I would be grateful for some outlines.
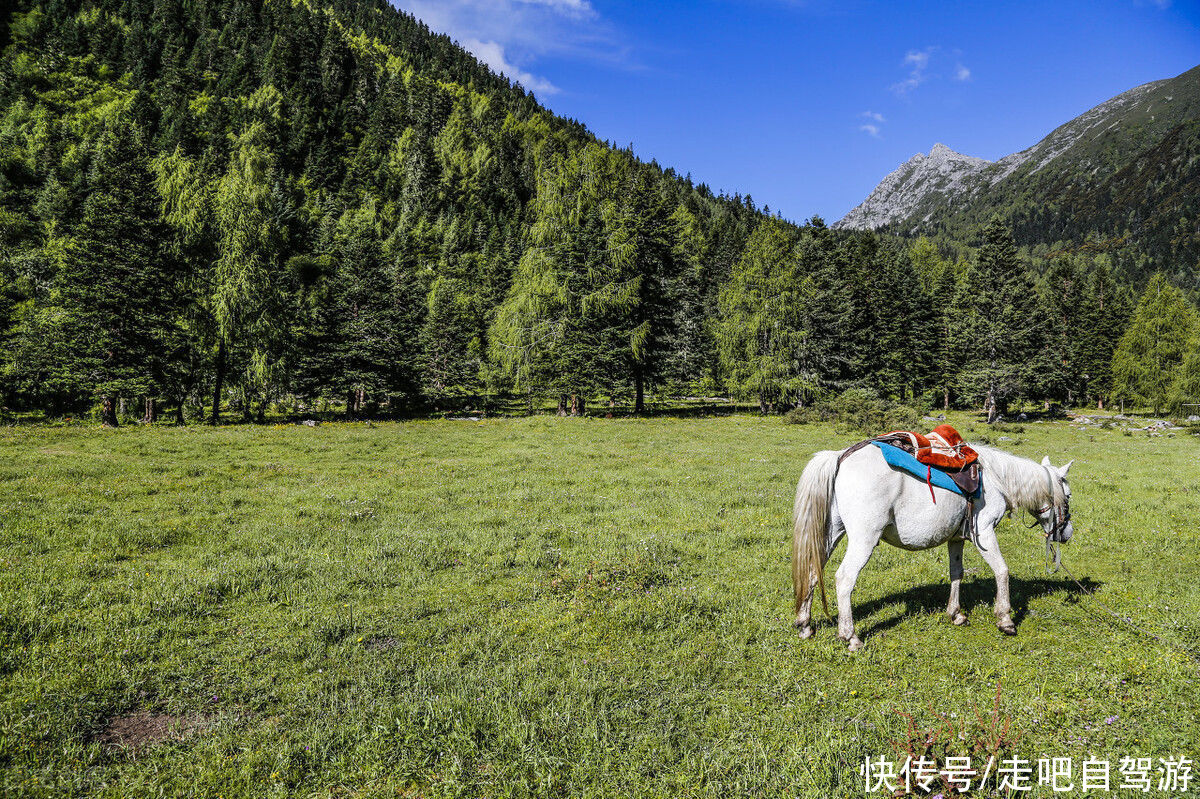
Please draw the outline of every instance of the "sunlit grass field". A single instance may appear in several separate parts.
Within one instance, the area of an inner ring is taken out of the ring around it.
[[[1200,756],[1200,650],[1200,439],[1036,423],[998,437],[964,415],[950,421],[1020,455],[1071,459],[1075,539],[1063,554],[1066,565],[1099,599],[1162,640],[1116,622],[1062,573],[1046,574],[1040,532],[1006,520],[1000,539],[1010,566],[1018,636],[1005,639],[992,623],[992,575],[969,544],[963,592],[970,627],[954,628],[942,614],[948,590],[945,549],[912,554],[881,546],[859,581],[854,614],[867,648],[851,656],[825,621],[812,641],[800,642],[791,627],[790,512],[796,480],[811,453],[854,441],[825,427],[782,425],[778,418],[737,417],[692,419],[517,419],[262,427],[19,427],[0,430],[0,796],[186,796],[865,795],[858,768],[865,755],[899,758],[910,713],[919,726],[968,720],[992,706],[998,682],[1017,756],[1110,757],[1125,757]]]

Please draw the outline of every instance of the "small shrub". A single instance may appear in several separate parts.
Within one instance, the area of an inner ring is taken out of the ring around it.
[[[921,413],[916,409],[901,403],[879,397],[875,392],[865,389],[849,389],[834,397],[808,407],[791,409],[784,417],[784,422],[790,424],[804,424],[812,422],[833,423],[838,432],[860,432],[870,434],[880,434],[895,430],[915,430],[921,428]]]
[[[783,418],[784,424],[806,424],[811,421],[815,421],[812,407],[799,407],[791,409],[784,414]]]
[[[933,763],[936,768],[946,766],[949,757],[969,758],[972,763],[999,763],[1005,756],[1011,756],[1020,736],[1013,731],[1011,715],[1001,709],[1001,686],[998,681],[992,707],[988,710],[974,709],[973,718],[956,719],[951,713],[930,708],[930,712],[936,721],[931,724],[919,722],[912,713],[896,711],[905,721],[905,731],[901,737],[892,741],[898,756],[915,762],[922,758]],[[928,787],[928,792],[947,797],[970,795],[943,772],[939,772]]]

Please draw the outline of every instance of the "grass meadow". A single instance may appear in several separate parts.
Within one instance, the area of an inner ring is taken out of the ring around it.
[[[232,427],[21,427],[0,429],[0,796],[91,796],[863,796],[858,767],[865,755],[899,758],[923,729],[954,729],[945,752],[970,753],[994,745],[1019,756],[1108,757],[1141,757],[1200,756],[1200,630],[1200,439],[1047,423],[1014,428],[997,445],[1034,459],[1078,460],[1071,473],[1075,540],[1063,551],[1066,566],[1098,598],[1162,640],[1115,622],[1062,573],[1045,572],[1040,531],[1024,529],[1027,517],[1004,522],[1001,540],[1011,570],[1017,637],[1001,637],[991,616],[994,581],[969,544],[962,598],[971,626],[955,628],[943,616],[948,587],[945,549],[909,554],[881,545],[859,582],[854,611],[867,648],[851,656],[825,620],[812,641],[800,642],[791,627],[790,514],[796,480],[811,453],[854,441],[824,426],[785,426],[777,418],[735,417],[692,419],[516,419]],[[970,439],[998,435],[959,415],[951,418]]]

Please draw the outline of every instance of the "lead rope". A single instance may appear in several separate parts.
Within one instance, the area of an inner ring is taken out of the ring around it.
[[[1200,663],[1200,653],[1186,646],[1168,641],[1127,616],[1113,609],[1098,598],[1095,591],[1082,584],[1065,565],[1061,568],[1070,581],[1086,596],[1096,605],[1107,614],[1132,630],[1148,637],[1166,648],[1182,653],[1195,662]]]
[[[1048,534],[1045,538],[1046,544],[1046,569],[1048,574],[1054,574],[1061,568],[1062,562],[1061,545],[1052,542]]]
[[[1145,635],[1166,648],[1182,653],[1195,662],[1200,663],[1200,653],[1188,647],[1170,642],[1134,621],[1133,619],[1114,610],[1098,598],[1095,591],[1082,584],[1066,566],[1062,564],[1061,551],[1061,545],[1056,545],[1053,559],[1050,554],[1052,543],[1048,534],[1044,534],[1046,542],[1047,562],[1047,571],[1052,574],[1061,569],[1072,583],[1086,596],[1102,610],[1135,632]],[[1048,562],[1052,560],[1054,568],[1051,570]],[[1040,525],[1040,520],[1034,523]]]

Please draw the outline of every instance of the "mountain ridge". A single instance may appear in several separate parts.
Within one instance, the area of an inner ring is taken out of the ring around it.
[[[1133,164],[1165,156],[1164,143],[1200,120],[1200,66],[1176,76],[1139,85],[1095,106],[1058,127],[1031,146],[994,161],[963,155],[938,142],[928,154],[917,154],[885,176],[867,198],[832,226],[841,229],[872,229],[906,236],[942,234],[962,242],[992,214],[1021,219],[1036,217],[1046,222],[1042,231],[1027,230],[1020,243],[1031,246],[1052,241],[1083,239],[1094,234],[1118,236],[1125,221],[1108,212],[1120,206],[1124,215],[1140,215],[1137,205],[1119,194],[1089,205],[1089,217],[1068,218],[1074,209],[1058,208],[1060,219],[1048,220],[1044,208],[1056,206],[1063,197],[1092,195]],[[1186,163],[1197,154],[1191,149],[1181,153],[1177,146],[1171,151],[1169,169],[1156,168],[1161,175],[1179,171],[1173,181],[1185,180]],[[1152,194],[1173,197],[1170,207],[1181,211],[1192,206],[1175,184],[1161,183]],[[1196,231],[1188,234],[1188,253],[1196,248]],[[1161,260],[1169,255],[1156,249],[1151,255]]]

